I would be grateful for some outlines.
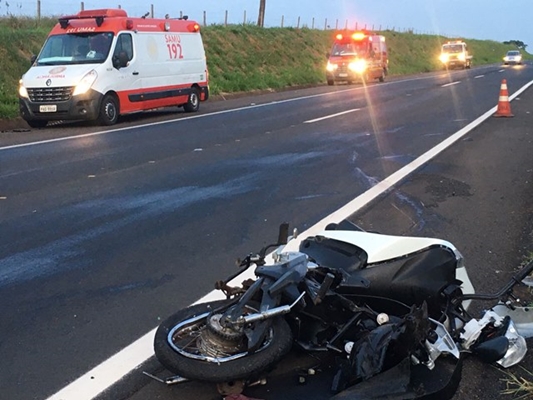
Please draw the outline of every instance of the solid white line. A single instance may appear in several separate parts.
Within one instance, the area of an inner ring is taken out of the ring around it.
[[[345,89],[337,91],[305,96],[277,101],[260,104],[255,104],[238,108],[213,112],[174,119],[156,122],[152,122],[132,127],[125,127],[90,133],[80,135],[70,136],[20,144],[0,147],[0,151],[43,144],[70,140],[101,135],[128,130],[150,127],[158,125],[208,117],[215,115],[219,115],[274,105],[320,97],[332,95],[339,93],[362,90],[369,88],[402,83],[420,80],[431,79],[435,79],[432,75],[431,77],[424,77],[412,78],[388,82],[382,83],[378,85],[373,85],[366,87],[361,86],[354,88]]]
[[[335,117],[360,110],[360,108],[355,108],[357,109],[353,109],[326,116],[310,120],[304,121],[304,123],[312,123]]]
[[[153,355],[153,339],[156,329],[154,329],[62,389],[46,400],[91,400],[117,382]],[[330,215],[326,217],[299,235],[297,239],[291,241],[287,246],[287,250],[296,250],[302,240],[309,236],[315,235],[322,231],[329,223],[342,221],[385,192],[434,157],[457,141],[474,128],[490,117],[497,109],[497,105],[436,146],[357,197]],[[194,304],[224,298],[220,291],[212,291]],[[230,284],[239,283],[248,276],[253,276],[252,267],[249,270],[234,279]],[[515,98],[533,84],[533,80],[511,95],[510,100]]]
[[[441,85],[441,87],[445,87],[455,85],[461,83],[461,81],[454,81],[456,82],[452,82],[447,84]]]
[[[474,79],[478,79],[483,77],[486,75],[478,75],[474,77]]]

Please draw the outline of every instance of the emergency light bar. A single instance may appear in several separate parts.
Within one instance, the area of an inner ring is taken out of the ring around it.
[[[351,34],[352,35],[348,35],[345,37],[342,33],[338,33],[335,38],[336,38],[337,41],[341,41],[344,39],[348,40],[351,39],[356,41],[360,41],[366,38],[367,36],[366,32],[358,31]]]
[[[94,19],[98,27],[102,25],[105,17],[127,17],[126,11],[122,9],[97,9],[99,10],[81,11],[77,15],[64,16],[59,18],[59,23],[62,29],[67,29],[70,20]]]

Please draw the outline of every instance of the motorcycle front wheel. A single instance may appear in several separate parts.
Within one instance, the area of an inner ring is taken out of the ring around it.
[[[180,310],[161,323],[156,332],[154,342],[154,349],[157,359],[170,371],[188,379],[215,382],[225,382],[245,378],[266,370],[282,358],[292,348],[292,332],[287,322],[281,317],[274,318],[261,345],[255,352],[248,354],[245,348],[246,336],[242,334],[216,329],[217,314],[213,310],[223,307],[228,301],[216,301],[196,305]],[[253,307],[248,307],[246,313],[258,312]],[[213,330],[213,320],[215,325]]]

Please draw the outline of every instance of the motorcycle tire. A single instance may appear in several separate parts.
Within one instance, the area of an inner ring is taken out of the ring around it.
[[[170,371],[185,378],[218,383],[247,378],[271,367],[290,351],[293,339],[291,329],[283,317],[277,317],[273,319],[270,329],[270,339],[260,350],[242,357],[222,362],[213,362],[188,357],[175,350],[169,343],[169,333],[180,323],[196,316],[210,311],[228,303],[224,300],[199,304],[180,310],[161,323],[156,332],[154,340],[154,348],[155,354],[160,363]]]

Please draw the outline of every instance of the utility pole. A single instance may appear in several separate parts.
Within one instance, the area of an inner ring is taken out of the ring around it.
[[[258,26],[260,27],[264,27],[264,21],[266,4],[266,0],[260,0],[259,12],[258,21]]]

